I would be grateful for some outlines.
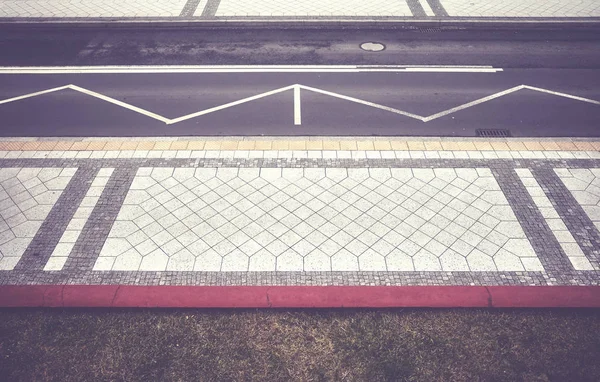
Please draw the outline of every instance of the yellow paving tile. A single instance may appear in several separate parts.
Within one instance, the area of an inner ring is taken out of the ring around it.
[[[310,140],[312,141],[306,141],[306,149],[309,150],[323,150],[323,142],[321,141],[314,141]]]
[[[390,141],[384,140],[377,140],[373,142],[374,148],[375,150],[382,151],[392,150],[391,146]]]
[[[239,141],[221,141],[220,150],[237,150],[238,148]]]
[[[89,147],[89,142],[73,142],[73,143],[69,149],[67,150],[74,151],[82,151],[87,150],[88,145]]]
[[[542,145],[545,150],[560,150],[560,148],[556,142],[552,141],[545,141],[540,143],[542,144]]]
[[[592,142],[590,143],[594,146],[595,150],[600,151],[600,142]]]
[[[527,150],[538,151],[544,150],[544,148],[541,143],[542,142],[536,141],[525,141],[523,143],[527,149]]]
[[[139,144],[139,142],[135,141],[126,141],[121,145],[120,150],[136,150]]]
[[[275,150],[289,150],[290,146],[290,142],[285,140],[276,140],[272,142],[272,149]]]
[[[238,144],[238,150],[254,150],[255,148],[256,142],[254,141],[240,141]]]
[[[325,140],[322,142],[323,146],[323,150],[340,150],[340,141],[329,140]]]
[[[595,148],[593,144],[591,142],[583,141],[579,142],[578,140],[578,142],[574,142],[578,150],[589,151],[595,150]]]
[[[508,145],[510,150],[513,151],[523,151],[527,150],[526,146],[522,143],[524,142],[514,141],[508,141],[507,144]]]
[[[425,150],[431,150],[436,151],[443,150],[443,148],[441,142],[437,141],[426,141],[424,142],[425,148]]]
[[[560,148],[560,150],[570,151],[574,151],[578,150],[576,145],[573,142],[563,141],[556,142]]]
[[[22,147],[21,150],[26,151],[33,151],[38,150],[39,144],[39,142],[35,141],[31,141],[29,142],[25,142]]]
[[[497,151],[504,151],[509,150],[509,148],[506,142],[498,141],[492,141],[491,144],[492,148]]]
[[[221,142],[219,141],[206,141],[205,143],[204,150],[220,150],[221,144]]]
[[[7,141],[2,149],[2,150],[7,151],[17,151],[21,150],[24,145],[25,142],[11,141]]]
[[[473,142],[475,146],[475,149],[479,151],[492,151],[493,149],[493,148],[490,142],[484,141],[477,141]]]
[[[340,150],[357,150],[357,143],[356,141],[348,140],[344,140],[339,142],[340,146]]]
[[[407,142],[409,150],[415,151],[414,150],[420,151],[425,150],[425,147],[424,142],[420,141],[409,141]]]
[[[172,142],[170,141],[156,141],[154,145],[154,150],[169,150]]]
[[[55,147],[54,148],[55,151],[64,151],[69,150],[73,143],[74,142],[68,141],[58,141]]]
[[[390,140],[390,145],[393,150],[403,151],[404,150],[408,150],[408,145],[406,141],[392,140],[391,142]]]
[[[258,150],[271,150],[272,146],[272,142],[270,141],[266,141],[256,141],[255,145],[255,149]]]
[[[206,141],[192,141],[188,142],[188,150],[203,150],[205,146]]]
[[[306,150],[306,141],[302,140],[303,141],[298,140],[296,141],[290,141],[289,144],[289,149],[292,150]]]
[[[442,146],[444,150],[459,151],[469,151],[476,150],[474,143],[469,141],[442,141]]]
[[[103,150],[107,143],[108,142],[102,141],[90,141],[88,146],[87,149],[88,150],[92,150],[99,151]]]
[[[188,148],[188,141],[174,141],[171,143],[170,150],[187,150]]]
[[[107,142],[103,149],[104,150],[109,151],[120,150],[120,148],[123,143],[123,141],[110,141],[108,142]]]
[[[52,141],[40,141],[37,150],[42,151],[50,151],[54,149],[57,143],[58,142]]]
[[[365,140],[361,141],[357,141],[356,143],[358,151],[359,150],[375,150],[373,141],[368,140]]]

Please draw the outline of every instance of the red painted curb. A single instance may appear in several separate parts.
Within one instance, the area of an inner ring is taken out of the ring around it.
[[[0,307],[141,307],[238,308],[319,308],[352,307],[376,308],[393,307],[596,307],[600,307],[600,286],[435,286],[209,286],[197,286],[63,285],[6,286],[0,286]]]

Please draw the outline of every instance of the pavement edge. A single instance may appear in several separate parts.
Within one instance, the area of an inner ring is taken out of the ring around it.
[[[99,307],[122,308],[387,308],[398,307],[461,308],[600,308],[600,286],[156,286],[110,285],[0,285],[0,307]]]

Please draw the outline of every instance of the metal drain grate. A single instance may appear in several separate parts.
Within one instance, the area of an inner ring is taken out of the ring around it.
[[[511,135],[509,130],[499,129],[476,129],[476,136],[479,137],[497,138],[501,138],[510,137]]]
[[[440,28],[421,28],[417,29],[417,32],[424,33],[435,33],[440,32],[443,30]]]

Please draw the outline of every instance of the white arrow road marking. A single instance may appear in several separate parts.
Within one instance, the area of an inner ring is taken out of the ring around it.
[[[0,105],[53,92],[69,89],[77,91],[136,112],[168,124],[172,124],[252,101],[289,90],[294,90],[294,125],[301,125],[301,100],[300,91],[305,90],[314,92],[383,110],[425,122],[431,121],[512,93],[524,89],[540,92],[571,99],[596,105],[600,105],[600,101],[590,99],[526,85],[520,85],[461,105],[426,117],[375,103],[316,88],[298,84],[291,85],[273,90],[232,102],[172,119],[160,115],[87,89],[71,84],[11,98],[0,101]]]

